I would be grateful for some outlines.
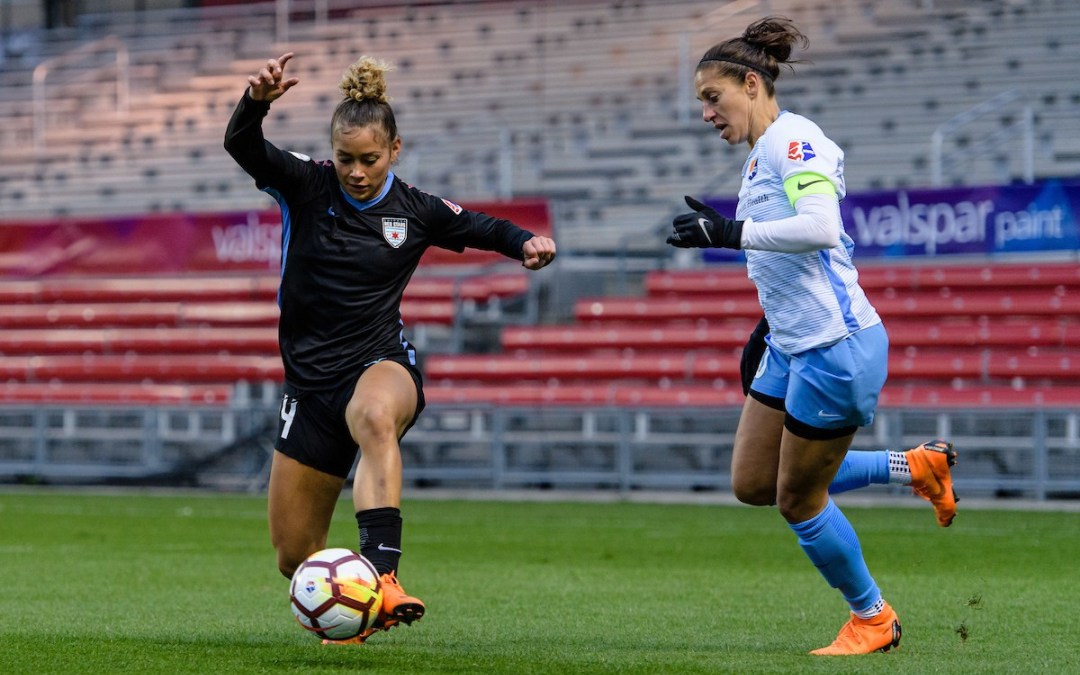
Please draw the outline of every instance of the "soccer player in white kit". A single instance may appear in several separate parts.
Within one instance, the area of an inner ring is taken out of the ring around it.
[[[902,461],[916,491],[934,504],[940,523],[948,526],[956,509],[948,467],[956,457],[949,444],[936,440],[906,453],[847,453],[858,428],[872,423],[879,393],[886,379],[888,340],[883,324],[858,283],[852,259],[853,242],[844,231],[838,202],[845,194],[843,151],[811,120],[778,107],[774,83],[796,44],[807,45],[806,37],[786,18],[770,17],[751,24],[740,37],[717,44],[707,51],[696,68],[695,87],[706,120],[731,145],[746,143],[752,148],[744,165],[736,217],[728,218],[688,196],[685,200],[693,211],[676,217],[667,243],[680,247],[720,247],[744,250],[749,277],[756,285],[769,330],[766,349],[753,378],[735,436],[732,467],[733,490],[739,500],[752,505],[777,505],[809,559],[849,604],[851,616],[831,645],[810,652],[816,655],[848,655],[885,651],[900,644],[901,630],[896,613],[884,599],[865,563],[856,533],[829,494],[880,481],[855,477],[866,474],[870,463],[887,468],[890,460]]]

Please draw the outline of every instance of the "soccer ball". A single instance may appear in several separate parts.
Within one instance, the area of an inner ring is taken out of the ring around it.
[[[341,640],[355,637],[371,626],[377,617],[382,603],[382,591],[378,573],[370,562],[358,553],[344,548],[330,548],[313,553],[295,571],[290,582],[290,602],[292,611],[300,625],[324,639]]]

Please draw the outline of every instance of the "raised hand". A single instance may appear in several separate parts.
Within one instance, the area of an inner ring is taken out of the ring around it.
[[[666,240],[668,244],[682,248],[722,248],[741,249],[741,239],[743,222],[725,217],[713,209],[686,195],[685,202],[695,212],[676,216],[673,221],[673,231]]]
[[[523,266],[531,270],[537,270],[542,268],[549,264],[554,258],[556,254],[556,248],[555,243],[552,239],[542,236],[536,236],[524,243],[522,248],[523,256]]]
[[[285,65],[295,54],[289,51],[276,59],[268,59],[266,64],[257,75],[249,76],[249,94],[253,100],[269,102],[276,100],[293,86],[299,83],[299,79],[294,77],[285,80],[284,73]]]

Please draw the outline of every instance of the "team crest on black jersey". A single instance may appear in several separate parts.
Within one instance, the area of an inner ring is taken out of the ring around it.
[[[408,222],[406,218],[390,218],[384,217],[382,220],[382,229],[385,240],[393,247],[398,248],[403,244],[407,237],[407,224]]]

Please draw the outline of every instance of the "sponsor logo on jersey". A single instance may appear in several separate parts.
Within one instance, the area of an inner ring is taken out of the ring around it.
[[[756,177],[757,173],[757,158],[752,158],[749,163],[746,174],[746,180],[752,180]]]
[[[807,161],[817,156],[810,143],[806,141],[793,140],[789,142],[787,157],[791,160],[798,161]]]
[[[290,155],[291,154],[302,161],[311,161],[311,156],[298,152],[294,151],[290,151]]]
[[[440,200],[449,208],[453,211],[455,215],[459,215],[463,209],[461,206],[446,199]]]
[[[407,218],[391,218],[383,217],[382,224],[383,236],[390,245],[397,248],[403,244],[407,237]]]

